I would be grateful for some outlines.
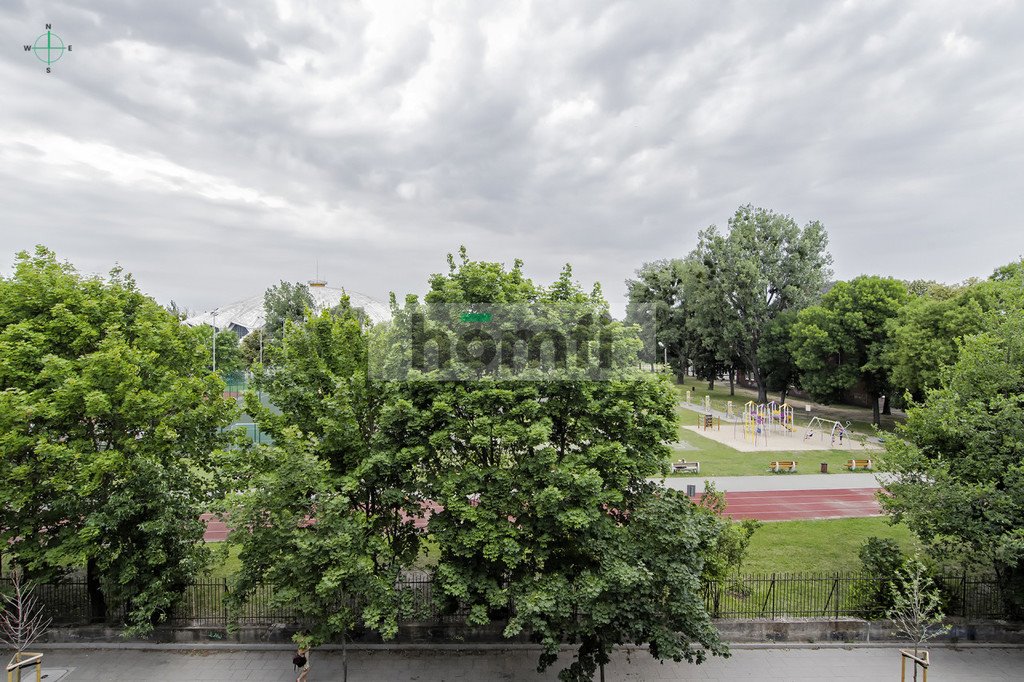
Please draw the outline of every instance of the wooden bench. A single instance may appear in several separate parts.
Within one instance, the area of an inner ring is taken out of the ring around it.
[[[688,462],[685,460],[680,460],[672,464],[672,473],[700,473],[700,462]]]
[[[869,470],[873,470],[873,461],[870,459],[851,459],[847,461],[846,467],[853,471],[859,468]]]
[[[797,461],[780,460],[770,462],[769,470],[775,473],[779,473],[785,471],[792,472],[796,472],[797,468]]]

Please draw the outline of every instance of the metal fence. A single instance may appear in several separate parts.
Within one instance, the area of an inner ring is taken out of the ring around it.
[[[838,619],[846,617],[875,618],[884,616],[884,606],[878,597],[888,593],[889,587],[885,579],[854,573],[745,574],[705,584],[703,590],[704,605],[711,617],[725,619],[752,618],[775,619],[797,617]],[[226,580],[195,583],[188,587],[168,619],[169,624],[205,627],[223,627],[233,622],[243,627],[295,623],[298,614],[275,600],[271,586],[261,585],[254,590],[238,611],[232,613],[224,602],[230,588]],[[1008,614],[999,584],[993,576],[939,576],[935,580],[943,595],[944,610],[947,616],[981,619],[1005,618]],[[448,611],[441,609],[434,598],[433,583],[429,574],[411,572],[396,586],[404,594],[405,617],[399,622],[429,622],[441,624],[459,624],[465,620],[466,610]],[[66,581],[59,584],[38,585],[34,592],[46,614],[59,624],[69,625],[89,623],[88,594],[85,581]],[[124,613],[110,613],[107,620],[117,622]],[[0,589],[6,590],[10,579],[2,579]]]

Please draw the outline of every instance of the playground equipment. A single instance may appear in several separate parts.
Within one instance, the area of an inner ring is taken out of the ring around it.
[[[706,414],[698,415],[697,422],[697,427],[705,431],[710,430],[720,430],[721,426],[721,419],[709,413],[704,413]]]
[[[690,390],[686,390],[685,395],[685,404],[689,405],[690,404],[692,403],[692,393]]]
[[[794,426],[793,411],[792,407],[784,403],[781,405],[774,401],[770,401],[766,406],[766,410],[770,429],[773,433],[778,433],[786,435],[794,431]]]
[[[850,422],[848,422],[844,425],[838,421],[825,420],[819,417],[813,417],[808,424],[807,430],[804,435],[803,440],[806,441],[812,438],[817,434],[820,440],[824,442],[826,430],[828,432],[831,445],[835,447],[837,439],[840,446],[844,445],[850,441],[850,436],[849,432]]]
[[[711,429],[720,430],[721,424],[721,419],[713,415],[710,396],[705,396],[702,402],[704,413],[698,416],[698,420],[697,424],[699,428],[706,431]]]
[[[743,421],[744,439],[749,441],[756,446],[759,444],[767,446],[768,426],[767,417],[768,413],[765,405],[759,405],[750,400],[744,405],[743,416]]]
[[[734,404],[732,400],[727,401],[726,408],[726,412],[727,418],[731,421],[735,420]]]

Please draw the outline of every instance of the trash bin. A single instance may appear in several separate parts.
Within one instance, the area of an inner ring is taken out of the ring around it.
[[[828,463],[826,462],[821,462],[820,467],[820,473],[827,474],[828,472]]]
[[[688,497],[695,497],[696,493],[696,486],[692,484],[688,484],[686,487],[686,493]]]

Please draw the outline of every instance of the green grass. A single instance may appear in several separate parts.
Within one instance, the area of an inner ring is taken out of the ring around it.
[[[752,536],[746,559],[741,569],[743,573],[839,572],[860,570],[859,549],[868,538],[874,536],[893,539],[898,542],[905,553],[913,553],[918,547],[916,539],[905,525],[890,525],[886,517],[774,522],[763,524]]]
[[[207,543],[211,551],[210,564],[204,574],[198,579],[203,582],[212,581],[218,581],[229,578],[241,568],[241,562],[239,558],[240,547],[222,542]]]

